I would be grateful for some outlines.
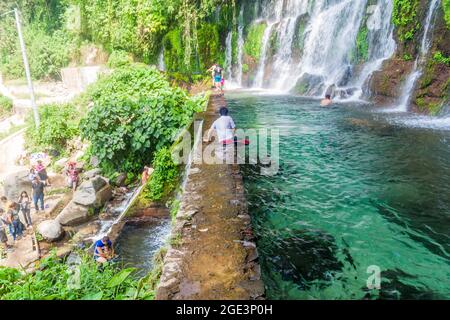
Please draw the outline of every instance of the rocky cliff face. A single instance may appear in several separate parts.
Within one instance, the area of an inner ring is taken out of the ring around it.
[[[434,18],[434,23],[430,32],[431,45],[426,55],[421,63],[421,73],[414,86],[409,103],[409,109],[416,112],[435,115],[448,107],[449,97],[450,62],[448,57],[450,56],[450,29],[446,23],[445,18],[444,6],[439,3]],[[424,35],[427,16],[431,1],[426,0],[415,0],[411,2],[417,3],[417,18],[412,20],[417,30],[414,32],[414,36],[406,40],[404,34],[405,28],[397,25],[394,33],[397,46],[394,56],[384,62],[381,70],[374,73],[371,78],[369,84],[372,100],[377,104],[384,106],[398,103],[401,98],[407,77],[413,71],[416,59],[420,60],[420,51]]]

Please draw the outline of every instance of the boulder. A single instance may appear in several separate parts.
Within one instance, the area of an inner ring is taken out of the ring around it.
[[[305,73],[298,79],[296,84],[294,88],[292,89],[292,93],[302,95],[309,96],[313,96],[321,94],[324,88],[324,79],[322,76]]]
[[[19,198],[20,194],[24,190],[28,192],[31,188],[31,183],[28,178],[29,172],[28,170],[23,170],[10,174],[5,177],[3,181],[3,194],[9,199],[15,199]]]
[[[54,219],[64,226],[75,226],[83,223],[88,221],[90,217],[88,207],[76,204],[73,200],[61,211],[61,213]]]
[[[89,207],[99,208],[105,204],[112,196],[111,188],[107,181],[102,176],[97,176],[82,183],[78,188],[73,197],[73,201],[77,204]]]
[[[100,175],[101,171],[102,170],[98,168],[94,168],[94,169],[87,171],[84,173],[84,177],[88,179],[91,179],[99,175]]]
[[[55,162],[55,166],[56,165],[60,167],[65,167],[66,164],[69,160],[69,158],[61,158],[61,159]]]
[[[125,186],[126,178],[127,180],[127,175],[124,173],[120,173],[115,180],[115,185],[120,187]]]
[[[42,236],[45,240],[50,241],[50,242],[59,240],[63,235],[64,231],[59,222],[55,220],[47,220],[42,222],[38,225],[37,230]]]

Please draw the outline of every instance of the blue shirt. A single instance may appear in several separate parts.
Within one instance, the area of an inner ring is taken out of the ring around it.
[[[95,243],[95,248],[94,255],[98,255],[99,253],[97,249],[98,247],[102,248],[106,246],[105,245],[102,241],[101,239],[99,240]],[[109,239],[107,242],[107,246],[110,248],[112,247],[112,243]]]

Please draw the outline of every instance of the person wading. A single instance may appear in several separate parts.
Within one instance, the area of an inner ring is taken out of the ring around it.
[[[326,98],[321,101],[321,106],[328,106],[332,104],[333,103],[331,99],[331,97],[328,93],[325,97]]]

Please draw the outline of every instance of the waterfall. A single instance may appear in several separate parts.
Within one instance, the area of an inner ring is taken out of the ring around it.
[[[273,27],[275,23],[271,22],[265,29],[262,41],[261,51],[261,55],[257,73],[256,74],[254,82],[253,87],[258,88],[262,88],[263,85],[264,75],[266,64],[267,53],[270,36],[272,31],[272,27]]]
[[[244,39],[243,36],[243,31],[244,27],[243,22],[243,7],[241,7],[238,23],[238,39],[237,43],[238,47],[237,54],[237,68],[236,81],[238,86],[242,88],[242,81],[243,73],[242,68]]]
[[[392,111],[399,112],[407,112],[408,108],[415,86],[416,81],[419,79],[422,74],[422,68],[429,50],[431,44],[432,32],[432,28],[434,21],[436,11],[439,6],[440,0],[432,0],[428,9],[427,15],[424,27],[424,30],[421,42],[420,52],[414,63],[413,69],[406,79],[401,92],[399,103],[398,107],[392,109]]]
[[[297,87],[306,84],[305,96],[320,96],[332,87],[336,93],[345,92],[345,97],[361,98],[366,90],[367,80],[373,72],[380,69],[383,61],[391,57],[395,50],[395,44],[391,19],[393,8],[393,0],[261,0],[254,3],[255,16],[252,23],[265,23],[267,26],[262,36],[260,58],[255,69],[250,71],[254,76],[252,87],[273,89],[286,92],[295,92]],[[364,61],[352,61],[351,57],[356,48],[358,34],[363,27],[366,31],[368,51]],[[242,68],[242,45],[239,44],[238,62],[234,61],[234,80],[240,84]],[[239,32],[245,29],[240,26]]]
[[[225,61],[225,71],[226,75],[225,76],[227,80],[229,83],[233,83],[232,68],[232,32],[230,31],[227,36],[226,39],[226,47],[225,54],[226,54]]]
[[[158,60],[158,67],[157,65],[158,70],[162,71],[166,71],[166,67],[164,59],[164,49],[163,47],[159,55]]]

